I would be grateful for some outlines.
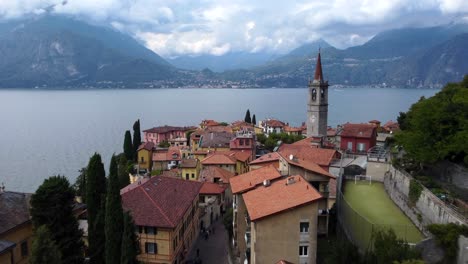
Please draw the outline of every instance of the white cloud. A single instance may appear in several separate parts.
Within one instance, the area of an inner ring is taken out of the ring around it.
[[[16,18],[27,15],[43,13],[47,9],[54,13],[74,15],[89,20],[106,23],[119,30],[128,32],[144,42],[150,49],[165,56],[174,56],[180,54],[221,54],[231,51],[264,51],[285,52],[307,42],[322,38],[327,40],[338,47],[344,47],[361,44],[382,30],[406,26],[421,26],[449,22],[454,17],[468,17],[468,0],[398,0],[386,1],[364,0],[298,0],[294,1],[264,0],[205,0],[199,1],[171,0],[69,0],[63,5],[61,0],[0,0],[0,19]]]

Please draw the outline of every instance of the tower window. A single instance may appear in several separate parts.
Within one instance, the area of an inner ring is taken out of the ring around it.
[[[321,91],[321,99],[324,99],[325,94],[324,89],[320,89]]]
[[[315,101],[316,99],[316,89],[312,89],[312,100]]]

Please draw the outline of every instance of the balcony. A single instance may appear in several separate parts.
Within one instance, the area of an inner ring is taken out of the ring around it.
[[[248,214],[245,214],[245,219],[247,226],[247,228],[250,228],[250,224],[251,222],[250,218]]]

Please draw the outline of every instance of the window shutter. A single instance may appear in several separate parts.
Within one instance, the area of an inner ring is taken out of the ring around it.
[[[145,243],[145,253],[148,253],[148,243]]]
[[[156,243],[154,243],[154,246],[155,252],[153,253],[158,254],[158,244]]]

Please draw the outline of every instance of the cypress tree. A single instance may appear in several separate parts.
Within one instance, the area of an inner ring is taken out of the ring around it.
[[[45,224],[36,229],[32,245],[32,250],[29,264],[45,264],[43,263],[52,264],[61,264],[61,255],[57,245],[52,239],[51,234],[47,228]]]
[[[90,263],[101,263],[104,258],[104,251],[103,251],[105,239],[104,228],[104,217],[105,213],[102,208],[105,203],[106,183],[105,172],[103,163],[99,154],[95,153],[90,159],[87,170],[86,192],[86,196],[88,220],[88,234],[89,246],[88,251],[90,258]],[[102,216],[98,217],[100,211]]]
[[[133,160],[134,154],[134,150],[132,142],[131,134],[129,130],[128,129],[125,133],[124,143],[123,148],[127,160]]]
[[[121,202],[118,173],[117,157],[113,155],[110,164],[108,185],[106,202],[105,227],[105,236],[106,240],[105,253],[105,259],[106,263],[111,263],[120,264],[120,257],[122,234],[121,234],[123,227],[123,212]]]
[[[135,226],[132,218],[129,212],[125,212],[123,216],[123,221],[124,225],[122,237],[121,258],[120,264],[138,264],[137,258],[139,246],[135,232]]]
[[[137,158],[137,150],[141,143],[141,138],[140,125],[140,121],[139,119],[134,123],[133,128],[133,140],[134,156],[135,161]]]
[[[35,227],[46,226],[48,230],[54,230],[51,234],[51,238],[55,243],[62,257],[61,263],[83,264],[83,251],[82,232],[79,228],[77,219],[73,216],[74,191],[67,179],[63,176],[53,176],[43,181],[41,185],[31,197],[31,214],[32,222]]]
[[[244,120],[245,122],[250,123],[252,122],[250,113],[249,108],[246,112]]]
[[[120,189],[124,188],[125,187],[130,184],[130,183],[127,160],[125,154],[123,154],[123,153],[119,155],[118,172],[119,188]]]
[[[252,124],[255,125],[256,125],[256,118],[255,113],[252,118]]]

